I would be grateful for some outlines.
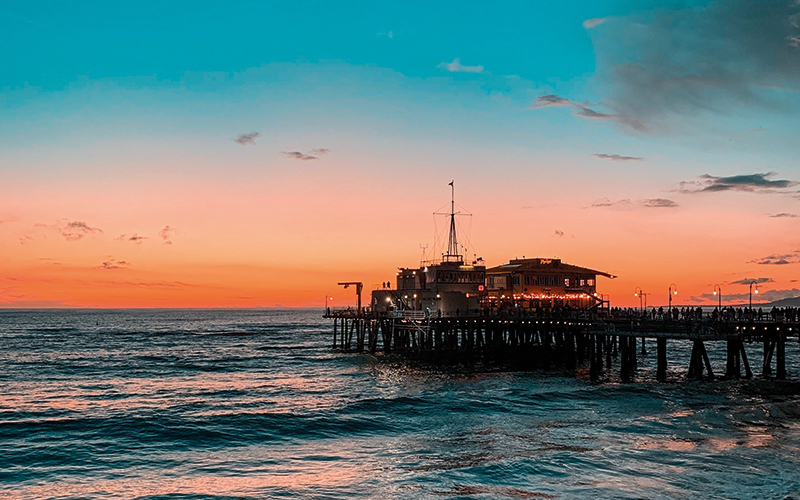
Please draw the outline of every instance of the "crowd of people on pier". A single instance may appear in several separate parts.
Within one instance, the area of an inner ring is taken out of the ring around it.
[[[670,309],[652,307],[647,309],[633,308],[610,308],[609,317],[615,319],[636,319],[674,321],[709,321],[738,322],[761,321],[796,323],[800,320],[800,308],[794,307],[774,307],[765,312],[762,308],[737,307],[739,308],[729,307],[718,308],[705,312],[699,307],[674,307]]]

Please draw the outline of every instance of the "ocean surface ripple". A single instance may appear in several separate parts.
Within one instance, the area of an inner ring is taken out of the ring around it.
[[[316,310],[42,310],[0,312],[0,499],[27,499],[398,498],[620,498],[800,498],[800,401],[796,384],[765,381],[682,382],[688,360],[686,345],[670,344],[670,382],[653,381],[655,349],[641,358],[637,383],[621,384],[613,373],[600,383],[553,373],[448,374],[384,361],[367,355],[336,353],[329,348],[331,327]],[[798,345],[786,344],[789,376],[800,377]],[[724,365],[724,352],[708,349],[713,363]],[[748,346],[752,365],[759,364],[759,345]]]

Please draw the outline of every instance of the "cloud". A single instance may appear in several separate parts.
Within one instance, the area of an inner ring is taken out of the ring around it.
[[[559,237],[563,237],[564,236],[564,232],[560,230],[555,230],[554,235],[555,236]]]
[[[319,156],[324,155],[330,153],[331,150],[326,148],[315,148],[310,151],[310,154],[313,155]]]
[[[718,177],[707,174],[699,176],[700,181],[684,181],[680,183],[679,191],[685,194],[707,192],[738,191],[743,192],[778,193],[785,193],[787,188],[797,185],[797,182],[784,179],[779,179],[773,180],[769,178],[776,176],[775,172],[744,174],[725,177]]]
[[[800,297],[800,289],[794,289],[772,290],[759,290],[759,294],[753,293],[752,298],[754,303],[772,302],[783,299],[790,298]],[[740,303],[745,305],[749,302],[750,296],[749,291],[742,293],[737,293],[731,294],[723,292],[722,299],[724,308],[726,304],[735,303]],[[719,297],[710,293],[705,293],[698,296],[708,302],[717,303]]]
[[[140,244],[143,240],[148,239],[148,238],[144,236],[139,236],[138,234],[134,234],[128,238],[128,241],[131,241]]]
[[[774,254],[761,258],[748,261],[748,263],[752,263],[760,265],[783,265],[792,264],[800,262],[797,257],[800,257],[800,251],[783,254]]]
[[[249,145],[256,145],[256,139],[261,136],[259,132],[253,132],[248,134],[240,134],[233,140],[240,145],[244,146]]]
[[[558,96],[554,94],[548,94],[546,95],[538,96],[534,102],[534,103],[529,106],[529,109],[537,109],[550,106],[571,106],[576,104],[569,99]]]
[[[641,157],[625,156],[615,154],[600,154],[596,153],[592,155],[601,159],[608,159],[614,161],[641,161],[645,159]]]
[[[320,159],[318,157],[311,154],[305,154],[301,152],[297,151],[283,151],[282,154],[288,158],[304,161]]]
[[[450,72],[477,73],[483,73],[485,68],[481,65],[471,66],[466,65],[462,65],[459,58],[455,58],[451,63],[443,62],[436,66],[439,68],[444,69]]]
[[[631,208],[674,208],[680,206],[675,201],[663,198],[643,199],[635,201],[635,202],[629,199],[623,199],[616,201],[612,201],[605,197],[597,200],[592,203],[588,208],[614,207]]]
[[[775,218],[795,218],[800,217],[796,214],[783,212],[783,213],[772,214],[768,217]]]
[[[660,198],[656,198],[654,199],[649,199],[639,200],[640,205],[644,207],[651,208],[673,208],[679,206],[676,202],[672,200]]]
[[[590,29],[600,25],[604,23],[607,19],[608,18],[592,18],[584,21],[582,24],[585,29]]]
[[[104,261],[98,268],[108,270],[121,269],[125,269],[131,264],[125,260],[117,261],[111,257],[108,261]]]
[[[758,278],[747,278],[727,283],[727,284],[734,285],[738,284],[739,285],[748,285],[752,282],[756,282],[756,284],[770,283],[775,281],[771,278],[760,277]]]
[[[67,219],[63,219],[61,223],[57,223],[53,225],[49,225],[41,223],[37,223],[33,226],[54,230],[58,232],[68,241],[78,241],[88,234],[103,233],[102,229],[89,226],[87,223],[80,221],[71,221]]]
[[[164,244],[172,245],[172,237],[177,234],[177,230],[167,225],[162,229],[158,233],[159,237],[164,241]]]
[[[622,114],[614,114],[599,112],[587,107],[591,104],[587,102],[581,103],[553,94],[546,95],[538,96],[534,102],[527,107],[534,110],[552,106],[571,106],[573,109],[573,114],[576,116],[589,119],[606,120],[614,121],[622,123],[629,127],[639,131],[645,131],[646,127],[645,123],[634,117]]]
[[[394,36],[392,31],[387,31],[389,32],[380,32],[376,33],[376,36],[385,36],[391,39]]]
[[[625,127],[647,133],[667,133],[685,126],[685,120],[706,113],[726,115],[741,107],[784,112],[785,108],[778,100],[800,90],[800,25],[797,21],[800,10],[800,3],[788,0],[713,0],[693,7],[639,11],[629,15],[606,18],[607,29],[590,31],[597,56],[598,72],[609,80],[610,92],[602,100],[616,115],[628,117],[632,120],[616,120]]]

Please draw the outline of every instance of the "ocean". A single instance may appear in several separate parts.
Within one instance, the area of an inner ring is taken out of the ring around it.
[[[639,381],[623,385],[613,373],[600,382],[552,372],[452,374],[330,349],[331,327],[318,310],[261,309],[257,310],[68,310],[0,311],[0,499],[147,499],[356,498],[403,499],[498,498],[502,499],[575,498],[714,498],[769,499],[800,498],[800,397],[796,382],[750,381],[683,382],[689,351],[678,343],[670,344],[670,382],[654,381],[655,348],[640,359]],[[789,377],[800,377],[798,344],[786,344]],[[758,345],[748,346],[753,367],[759,365]],[[724,367],[724,353],[709,349],[712,361]]]

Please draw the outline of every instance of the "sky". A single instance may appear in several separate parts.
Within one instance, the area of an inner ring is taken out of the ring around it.
[[[678,305],[715,304],[714,285],[721,286],[723,303],[746,303],[752,281],[759,283],[757,301],[800,296],[800,231],[800,2],[794,0],[643,1],[593,0],[569,2],[193,2],[38,2],[0,2],[0,307],[321,307],[354,304],[354,291],[337,286],[337,281],[363,281],[367,291],[394,277],[397,267],[419,265],[423,248],[429,258],[439,252],[433,213],[448,204],[453,179],[457,204],[473,216],[462,218],[469,255],[482,257],[489,267],[521,256],[555,258],[618,276],[598,281],[598,291],[609,294],[612,306],[637,306],[636,286],[648,292],[648,305],[666,304],[670,284],[678,287]]]

